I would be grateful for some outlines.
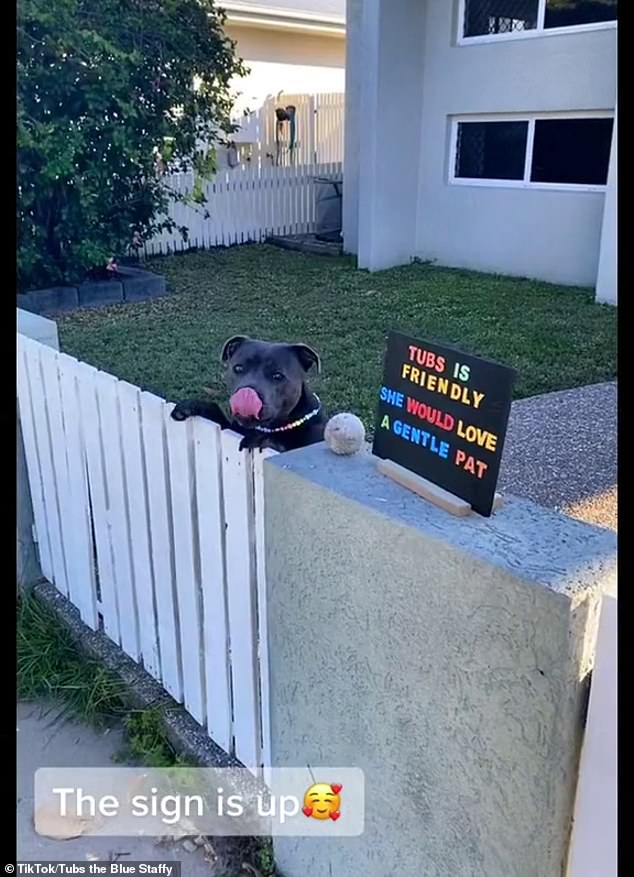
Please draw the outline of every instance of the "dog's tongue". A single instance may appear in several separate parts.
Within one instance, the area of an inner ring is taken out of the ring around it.
[[[231,413],[242,417],[252,417],[258,420],[263,404],[256,390],[248,387],[240,389],[233,394],[229,401]]]

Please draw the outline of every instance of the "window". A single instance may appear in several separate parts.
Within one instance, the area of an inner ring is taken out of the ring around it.
[[[613,118],[605,112],[588,117],[554,116],[533,116],[521,119],[459,119],[454,121],[452,142],[451,181],[455,183],[514,185],[528,187],[543,186],[592,188],[606,186],[612,137]]]
[[[531,163],[531,181],[551,183],[597,185],[606,185],[607,179],[613,122],[611,118],[595,118],[593,119],[564,119],[536,120]]]
[[[471,122],[458,124],[458,140],[456,158],[456,176],[461,178],[523,180],[528,126],[528,121],[500,121],[498,122]]]
[[[545,9],[544,28],[569,27],[613,21],[617,21],[617,0],[546,0]]]
[[[586,26],[600,26],[617,21],[617,0],[462,0],[463,6],[460,35],[462,39],[483,38],[487,39],[499,37],[540,33],[557,28],[565,28]]]

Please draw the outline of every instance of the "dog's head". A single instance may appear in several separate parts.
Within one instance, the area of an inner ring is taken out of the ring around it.
[[[313,349],[303,344],[272,343],[249,338],[245,336],[234,336],[226,341],[221,351],[221,359],[226,371],[226,381],[230,395],[230,405],[232,416],[243,426],[248,428],[257,424],[265,426],[270,422],[286,420],[300,400],[307,374],[312,367],[320,368],[320,358]]]

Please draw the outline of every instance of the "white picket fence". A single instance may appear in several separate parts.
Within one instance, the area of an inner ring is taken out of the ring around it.
[[[345,94],[284,94],[267,100],[259,109],[243,120],[241,129],[235,136],[240,162],[236,167],[228,167],[226,151],[220,150],[218,171],[204,187],[205,205],[175,201],[169,205],[168,215],[179,226],[188,228],[188,238],[185,242],[179,230],[159,234],[145,244],[145,256],[178,252],[194,248],[210,248],[250,242],[261,242],[271,235],[291,235],[312,233],[315,228],[315,177],[341,178],[343,165]],[[275,107],[296,106],[296,142],[292,150],[288,140],[289,128],[286,122],[280,139],[276,132]],[[191,194],[194,187],[193,173],[175,173],[166,177],[165,184],[179,195]]]
[[[264,557],[262,465],[267,454],[238,452],[239,436],[198,418],[178,424],[169,417],[172,406],[156,396],[31,339],[18,334],[18,401],[42,573],[78,608],[84,622],[93,629],[100,628],[187,709],[218,745],[255,771],[269,764],[268,675]]]
[[[170,204],[169,215],[179,227],[188,227],[188,240],[184,241],[179,231],[161,233],[146,244],[145,252],[148,256],[182,251],[192,248],[209,248],[249,242],[261,242],[271,235],[303,234],[313,232],[315,224],[315,177],[340,178],[342,169],[341,163],[330,163],[278,167],[263,165],[259,167],[244,166],[220,171],[204,187],[206,204],[198,205],[176,201]],[[191,193],[194,183],[192,173],[172,174],[166,182],[179,195]]]

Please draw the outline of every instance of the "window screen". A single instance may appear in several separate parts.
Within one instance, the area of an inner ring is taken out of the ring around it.
[[[467,37],[534,29],[537,25],[538,0],[465,0],[464,30],[462,36]]]
[[[458,135],[455,177],[479,179],[522,180],[524,175],[528,122],[524,121],[501,121],[499,122],[459,122],[458,127]]]

